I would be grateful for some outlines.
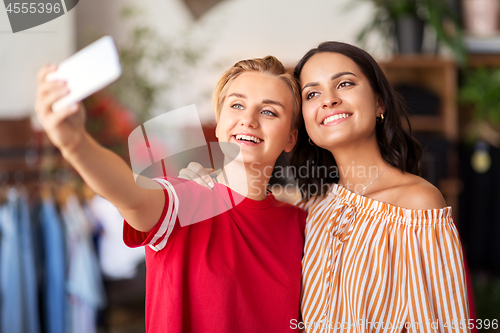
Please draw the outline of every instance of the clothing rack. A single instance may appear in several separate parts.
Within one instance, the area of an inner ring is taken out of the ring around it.
[[[52,171],[40,170],[20,170],[8,171],[0,169],[0,185],[20,185],[30,183],[36,183],[34,182],[44,183],[48,181],[54,181],[58,183],[66,183],[75,179],[77,179],[77,175],[75,171],[68,169],[57,169]]]
[[[55,215],[63,226],[60,230],[65,234],[81,224],[70,221],[71,228],[67,227],[64,216],[71,218],[76,210],[70,209],[63,215],[63,208],[68,202],[74,206],[75,198],[82,206],[96,195],[83,181],[78,174],[63,157],[59,149],[52,145],[45,132],[33,130],[30,118],[16,120],[0,120],[0,205],[4,205],[10,198],[12,193],[18,193],[27,200],[29,208],[21,211],[29,211],[31,216],[39,216],[36,210],[44,202],[51,202],[55,209],[51,211],[53,222]],[[140,327],[144,327],[143,301],[144,293],[139,287],[145,286],[145,268],[132,283],[128,280],[115,286],[114,281],[106,282],[106,291],[109,295],[110,301],[105,311],[99,315],[99,322],[89,316],[82,327],[73,327],[70,332],[84,333],[97,331],[92,326],[97,325],[105,331],[116,324],[111,319],[114,313],[130,312],[135,316],[139,308]],[[51,311],[38,313],[42,316],[47,315],[42,323],[44,325],[51,323],[52,327],[59,328],[58,332],[68,332],[69,328],[67,318],[75,318],[64,313],[82,303],[82,298],[75,303],[76,295],[72,293],[71,302],[65,302],[68,292],[66,280],[69,266],[64,269],[62,280],[51,285],[63,295],[63,308],[48,306],[47,302],[54,302],[55,297],[45,297],[39,302]],[[70,248],[64,248],[49,254],[47,248],[42,251],[32,251],[37,255],[47,255],[44,260],[36,261],[46,265],[47,259],[56,260],[58,254],[69,257],[72,252]],[[55,243],[52,237],[50,242],[40,241],[45,235],[38,226],[30,235],[36,237],[35,244],[49,244],[52,249]],[[92,244],[101,235],[99,229],[79,244]],[[44,274],[53,274],[44,281],[54,281],[54,265],[43,267]],[[74,256],[69,260],[62,259],[63,265],[74,265],[78,260]],[[95,281],[87,279],[86,288],[76,288],[77,294],[84,289],[88,292],[88,281]],[[83,235],[89,231],[85,226],[78,234]],[[58,223],[52,223],[51,232],[57,229]],[[20,253],[31,252],[22,247]],[[5,239],[0,238],[0,244],[6,244]],[[123,293],[123,287],[133,292]],[[72,238],[71,248],[75,246],[74,238]],[[123,324],[135,323],[132,319]],[[90,316],[87,306],[85,315]],[[14,313],[22,313],[16,308]],[[67,242],[63,240],[62,247]],[[15,262],[25,262],[16,259]],[[91,270],[85,269],[85,274]],[[21,330],[28,333],[33,331]],[[73,253],[82,253],[81,250]]]
[[[60,151],[55,147],[45,146],[47,147],[38,146],[40,147],[32,146],[26,147],[6,147],[0,148],[0,160],[11,159],[20,159],[24,158],[26,160],[32,160],[38,158],[42,156],[52,156],[61,155]]]
[[[0,187],[11,186],[24,185],[29,192],[35,192],[39,189],[39,185],[51,182],[55,184],[66,183],[76,178],[76,172],[63,160],[61,152],[54,146],[50,142],[45,132],[34,130],[30,118],[25,118],[21,119],[8,119],[0,120]]]
[[[43,157],[54,156],[61,155],[58,149],[54,147],[14,147],[4,148],[6,147],[0,149],[0,185],[11,184],[21,184],[27,182],[43,181],[51,177],[52,172],[41,169],[41,162]]]

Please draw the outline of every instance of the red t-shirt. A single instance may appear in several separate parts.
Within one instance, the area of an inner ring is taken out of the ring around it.
[[[161,218],[153,229],[147,233],[139,232],[124,221],[124,242],[131,247],[150,245],[146,249],[147,281],[146,304],[146,328],[148,333],[206,332],[292,332],[291,321],[299,319],[299,309],[301,278],[301,261],[303,252],[306,212],[294,206],[278,201],[270,194],[265,200],[257,201],[246,198],[217,183],[212,191],[193,182],[170,177],[168,181],[155,178],[164,188],[166,202]]]

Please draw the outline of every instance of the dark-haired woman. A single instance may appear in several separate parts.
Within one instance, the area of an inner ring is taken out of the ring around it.
[[[345,43],[325,42],[305,55],[295,68],[295,74],[301,81],[304,124],[299,133],[299,138],[291,163],[297,168],[309,165],[310,173],[297,180],[305,198],[299,205],[308,211],[303,269],[302,314],[306,331],[395,332],[468,332],[468,307],[461,245],[451,215],[451,207],[447,207],[441,193],[433,186],[419,176],[422,148],[401,126],[401,117],[404,113],[404,108],[376,62],[365,51]]]

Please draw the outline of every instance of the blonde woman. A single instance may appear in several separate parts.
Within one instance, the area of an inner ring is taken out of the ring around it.
[[[300,92],[297,82],[275,57],[240,61],[224,73],[215,89],[214,104],[218,121],[216,134],[220,142],[229,142],[239,147],[242,157],[235,159],[225,166],[226,179],[222,173],[216,179],[217,184],[210,190],[193,182],[173,177],[141,180],[147,189],[137,186],[130,167],[115,154],[101,146],[85,132],[84,109],[76,105],[56,114],[51,109],[54,102],[68,93],[63,82],[45,82],[45,76],[56,68],[45,67],[40,70],[36,107],[38,115],[50,139],[93,190],[113,203],[125,218],[124,239],[128,246],[145,246],[147,271],[146,318],[146,329],[148,333],[179,332],[291,332],[290,321],[299,319],[300,278],[306,213],[301,209],[278,201],[265,191],[270,178],[264,170],[273,167],[280,153],[293,149],[301,122],[300,109]],[[227,179],[247,179],[245,184],[237,182],[225,183]],[[179,219],[181,212],[185,222],[181,225]],[[196,220],[201,214],[206,214],[203,220]]]

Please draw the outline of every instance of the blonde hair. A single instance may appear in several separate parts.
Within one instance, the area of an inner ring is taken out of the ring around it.
[[[214,90],[213,99],[213,104],[217,120],[219,119],[220,114],[229,86],[237,77],[246,72],[256,72],[281,79],[289,88],[293,97],[293,104],[292,129],[297,129],[301,126],[303,119],[301,115],[301,99],[300,86],[298,80],[291,74],[287,72],[283,64],[274,56],[265,56],[267,57],[244,60],[238,62],[224,73],[219,80]]]

